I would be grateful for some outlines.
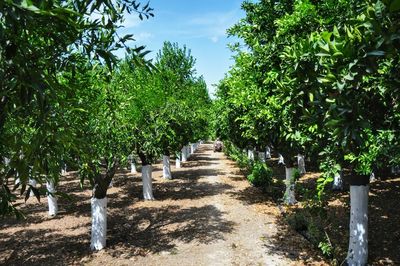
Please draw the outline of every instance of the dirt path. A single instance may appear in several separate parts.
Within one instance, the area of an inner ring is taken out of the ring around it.
[[[50,264],[125,265],[282,265],[323,264],[310,254],[309,248],[303,239],[280,223],[280,217],[277,209],[258,189],[251,187],[231,161],[227,160],[223,153],[212,153],[212,144],[204,144],[181,169],[172,168],[174,180],[165,180],[161,178],[161,166],[156,164],[153,187],[156,201],[141,201],[141,182],[139,173],[133,177],[126,172],[118,176],[109,192],[107,249],[96,253],[88,252],[90,236],[90,191],[78,191],[76,178],[71,175],[59,188],[65,191],[69,190],[74,194],[75,203],[61,202],[61,214],[52,220],[46,216],[46,204],[39,204],[31,198],[24,208],[30,213],[28,219],[23,222],[8,221],[0,226],[0,263],[11,265],[19,265],[25,263],[36,265]]]

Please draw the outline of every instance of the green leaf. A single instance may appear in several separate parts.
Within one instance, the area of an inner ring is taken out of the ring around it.
[[[38,189],[32,186],[30,187],[35,196],[40,203],[40,193]]]
[[[389,7],[390,12],[396,12],[400,10],[400,0],[393,0],[390,5],[390,9]]]
[[[314,100],[314,96],[310,91],[309,96],[310,102],[313,102]]]

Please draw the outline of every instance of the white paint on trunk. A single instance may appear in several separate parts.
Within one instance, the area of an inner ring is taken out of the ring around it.
[[[396,175],[400,173],[400,167],[398,166],[392,166],[391,168],[391,172],[392,174],[396,174]]]
[[[265,162],[266,160],[265,152],[258,152],[258,157],[261,162]]]
[[[296,203],[295,196],[295,184],[294,175],[296,171],[296,168],[291,167],[289,168],[285,167],[286,178],[285,181],[286,189],[284,197],[284,202],[287,204],[291,205]]]
[[[347,260],[348,265],[367,265],[368,255],[368,199],[369,185],[360,186],[356,186],[350,185],[350,202],[351,206],[350,223],[350,230],[349,247],[348,251]]]
[[[298,163],[298,169],[300,173],[300,174],[304,174],[306,173],[305,164],[304,155],[299,154],[297,155]]]
[[[171,170],[170,161],[170,157],[165,155],[163,155],[163,177],[167,179],[172,179]]]
[[[336,173],[334,177],[334,180],[332,188],[334,190],[339,190],[339,191],[343,190],[343,184],[342,175],[342,171],[339,171],[339,173]]]
[[[20,184],[20,178],[18,176],[15,180],[15,184],[16,186],[19,182]]]
[[[180,153],[176,155],[176,157],[175,164],[176,168],[181,168],[181,159],[180,161],[181,154]]]
[[[269,146],[266,147],[266,152],[265,153],[266,155],[266,159],[271,159],[271,151]]]
[[[29,185],[36,188],[37,183],[36,180],[30,178],[28,182]],[[32,190],[31,189],[30,195],[31,197],[35,196]]]
[[[370,178],[370,183],[373,182],[375,182],[377,180],[374,173],[371,173]]]
[[[67,173],[67,168],[66,164],[63,164],[62,167],[61,171],[61,175],[66,175]]]
[[[250,150],[248,150],[248,159],[254,161],[254,150],[252,149]]]
[[[186,162],[188,158],[187,155],[187,147],[185,146],[183,147],[181,153],[182,151],[182,162]]]
[[[286,164],[284,162],[284,158],[280,153],[279,156],[278,164]]]
[[[49,193],[48,193],[47,197],[48,201],[48,205],[49,209],[48,211],[50,216],[54,216],[57,215],[58,211],[57,197],[53,194],[57,192],[56,191],[55,186],[53,181],[48,181],[46,184],[47,189]],[[49,194],[52,193],[53,195]]]
[[[145,200],[154,200],[154,198],[152,188],[152,166],[150,165],[144,165],[146,166],[142,166],[142,173],[143,191],[143,196]]]
[[[106,247],[107,220],[107,197],[102,199],[98,199],[93,197],[91,200],[91,207],[92,223],[91,238],[91,242],[90,246],[91,250],[100,250]]]
[[[131,174],[136,174],[137,172],[136,166],[134,162],[131,162]]]

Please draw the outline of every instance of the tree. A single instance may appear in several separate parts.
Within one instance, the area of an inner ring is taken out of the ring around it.
[[[0,182],[1,214],[15,213],[16,209],[12,202],[15,198],[9,187],[8,180],[17,174],[21,183],[21,193],[25,193],[29,176],[43,181],[43,175],[49,181],[57,182],[62,163],[63,154],[77,139],[71,139],[62,117],[65,111],[70,114],[75,112],[64,105],[71,91],[82,89],[66,87],[58,78],[72,68],[77,61],[77,52],[89,59],[91,63],[98,62],[105,63],[111,70],[118,59],[111,52],[124,46],[125,41],[132,39],[132,35],[119,37],[115,31],[122,23],[124,11],[138,13],[141,18],[153,16],[151,8],[147,5],[141,6],[139,2],[119,0],[115,1],[102,0],[98,1],[23,1],[17,2],[8,0],[0,2],[0,74],[2,91],[0,97],[0,162],[1,175]],[[142,48],[133,49],[126,48],[134,54],[137,62],[143,57]],[[32,189],[38,197],[40,193],[31,185],[26,192],[27,196]],[[93,14],[101,14],[99,19],[95,19]],[[6,158],[10,160],[6,166],[3,162]],[[52,153],[42,154],[48,150]],[[44,155],[43,159],[37,155]]]
[[[397,149],[398,140],[395,136],[398,129],[398,107],[396,95],[398,84],[393,74],[398,71],[399,27],[398,14],[400,7],[398,1],[324,1],[320,2],[306,1],[261,1],[256,3],[244,2],[243,7],[247,16],[231,29],[230,33],[242,38],[247,46],[247,51],[239,51],[236,61],[236,65],[225,80],[230,80],[227,87],[220,87],[221,102],[230,110],[234,106],[240,106],[245,112],[231,113],[239,129],[246,129],[253,135],[262,136],[272,142],[289,160],[289,165],[294,152],[304,149],[310,150],[312,154],[321,154],[320,159],[325,166],[339,164],[347,173],[351,187],[351,209],[350,242],[347,263],[362,265],[367,264],[367,210],[368,182],[370,173],[388,163],[398,162],[398,152],[390,159],[387,155],[388,150]],[[257,134],[257,113],[261,113],[260,118],[266,122],[264,128],[268,134]],[[270,130],[277,134],[270,137]],[[323,142],[326,149],[320,149]],[[251,106],[257,106],[253,112]]]
[[[191,141],[195,142],[204,136],[204,132],[207,132],[207,119],[203,114],[210,102],[206,85],[202,77],[196,77],[195,62],[190,50],[185,46],[181,47],[176,43],[165,42],[162,48],[157,55],[155,64],[159,71],[160,79],[163,93],[164,105],[160,111],[160,123],[163,127],[163,130],[159,130],[159,137],[164,156],[164,176],[171,179],[169,161],[169,157],[171,153],[177,153],[177,160],[180,160],[180,150]]]

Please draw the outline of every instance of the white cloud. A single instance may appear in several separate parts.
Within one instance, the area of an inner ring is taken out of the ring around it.
[[[133,38],[137,41],[143,42],[144,41],[154,38],[154,35],[152,33],[146,32],[141,32],[139,33],[134,35]]]
[[[210,38],[212,42],[217,43],[219,39],[217,36],[213,36]]]

